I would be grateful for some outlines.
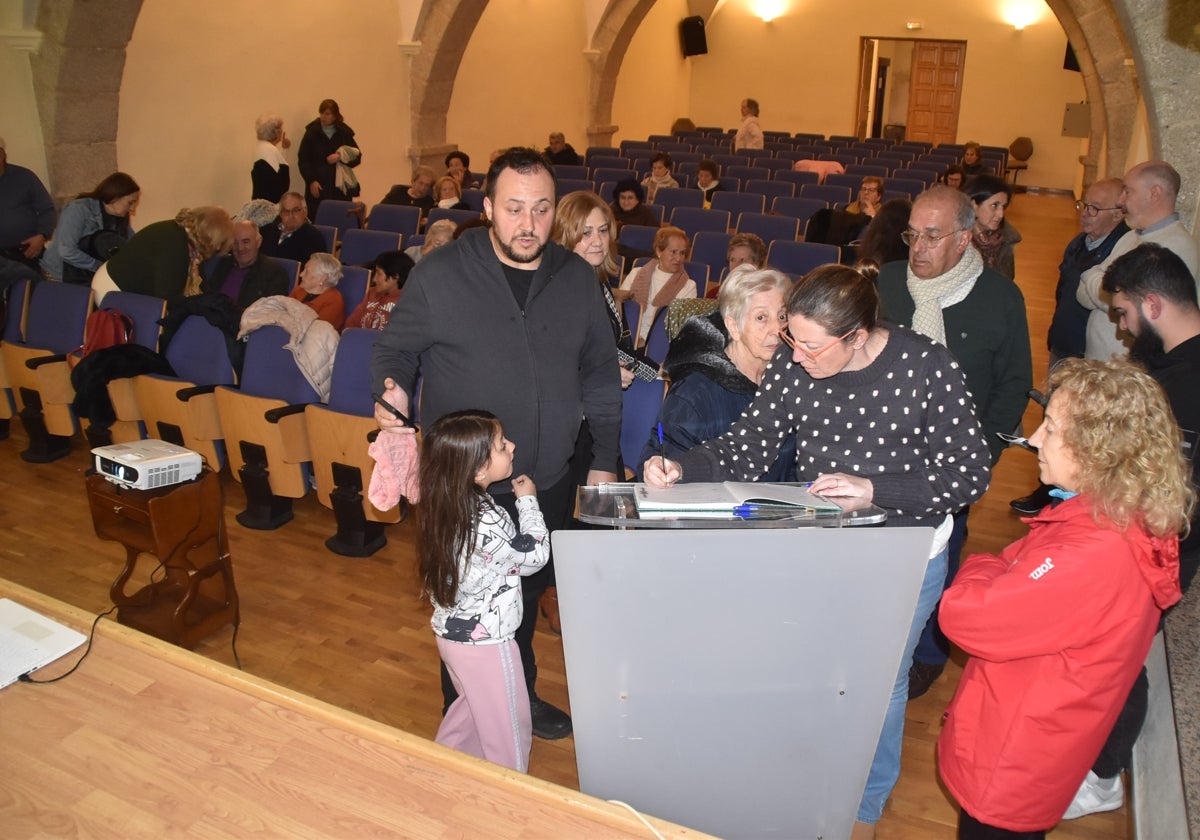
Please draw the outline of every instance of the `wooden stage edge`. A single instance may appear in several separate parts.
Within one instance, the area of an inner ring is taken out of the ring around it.
[[[471,757],[219,663],[105,619],[98,622],[93,647],[79,670],[61,682],[46,686],[17,683],[0,692],[0,760],[6,767],[1,783],[0,821],[7,837],[44,836],[47,817],[61,828],[64,815],[50,816],[29,800],[34,780],[48,776],[38,765],[66,741],[79,741],[76,731],[104,725],[106,715],[127,716],[131,705],[118,695],[137,698],[147,685],[151,697],[132,702],[163,704],[155,692],[177,692],[164,700],[176,714],[184,712],[194,687],[197,696],[213,692],[231,701],[229,709],[215,708],[213,721],[181,723],[180,730],[201,757],[221,742],[200,743],[204,731],[231,734],[221,717],[246,700],[278,707],[284,714],[257,715],[242,730],[262,725],[285,731],[262,730],[262,742],[224,753],[197,773],[230,773],[242,781],[256,772],[271,773],[274,766],[299,768],[293,789],[282,783],[278,802],[257,802],[259,827],[271,836],[273,827],[293,837],[291,821],[302,820],[305,806],[285,795],[311,784],[316,795],[311,806],[337,821],[328,811],[338,806],[338,790],[350,789],[355,800],[380,787],[379,775],[360,781],[354,774],[367,753],[373,768],[400,768],[394,779],[396,796],[373,804],[374,818],[347,802],[347,818],[377,836],[446,837],[477,833],[486,825],[489,836],[521,838],[577,836],[612,838],[649,837],[653,834],[623,807]],[[153,791],[144,789],[138,774],[105,773],[106,757],[99,741],[89,753],[80,777],[99,779],[110,808],[121,809],[122,799],[136,800],[136,810],[145,811]],[[0,594],[86,634],[95,616],[0,577]],[[188,833],[202,823],[177,822],[176,811],[204,811],[206,803],[181,803],[194,778],[157,780],[175,795],[162,805],[161,821],[149,832],[122,836],[158,836],[159,830]],[[299,756],[280,761],[277,754],[306,747],[305,738],[318,738],[323,757],[337,759],[337,750],[346,751],[347,761],[334,767]],[[73,810],[80,779],[66,779],[61,800],[53,789],[39,792],[61,812]],[[44,754],[27,755],[13,726],[45,734]],[[643,815],[665,837],[706,838],[701,832]],[[83,647],[33,674],[36,680],[57,677],[77,661]],[[139,743],[123,745],[120,766],[138,761]],[[173,763],[157,749],[145,764],[160,769]],[[197,763],[193,755],[176,766],[182,777]],[[81,823],[105,823],[103,816],[79,815]],[[58,695],[72,720],[62,720],[63,709],[50,696]],[[106,686],[115,694],[111,706],[103,701]],[[64,750],[75,754],[80,748],[75,742]],[[244,756],[257,766],[238,766]],[[184,672],[171,677],[165,665]],[[211,804],[219,811],[225,808],[215,797]],[[152,715],[145,728],[158,725]],[[326,833],[314,825],[314,837]]]

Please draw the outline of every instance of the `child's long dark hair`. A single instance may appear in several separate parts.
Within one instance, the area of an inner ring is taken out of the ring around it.
[[[489,412],[481,410],[466,410],[444,415],[423,432],[419,471],[420,502],[417,508],[419,568],[424,594],[443,606],[451,606],[456,598],[459,581],[459,557],[474,543],[480,503],[486,496],[486,492],[475,484],[475,475],[489,462],[494,438],[500,427],[498,419]]]

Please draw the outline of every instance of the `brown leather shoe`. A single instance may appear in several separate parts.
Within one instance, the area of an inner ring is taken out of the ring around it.
[[[549,629],[556,635],[561,635],[560,613],[556,587],[548,587],[541,596],[539,602],[541,615],[547,619]]]

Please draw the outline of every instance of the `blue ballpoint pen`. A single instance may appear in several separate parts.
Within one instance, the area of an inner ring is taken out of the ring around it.
[[[666,469],[665,459],[664,438],[662,423],[657,423],[657,433],[660,451],[660,457],[662,464],[662,468],[665,475]]]

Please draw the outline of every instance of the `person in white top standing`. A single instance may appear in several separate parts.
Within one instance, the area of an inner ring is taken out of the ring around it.
[[[759,114],[759,105],[756,100],[748,98],[741,102],[741,114],[743,122],[735,137],[734,144],[735,151],[746,149],[764,149],[764,135],[758,120]]]

